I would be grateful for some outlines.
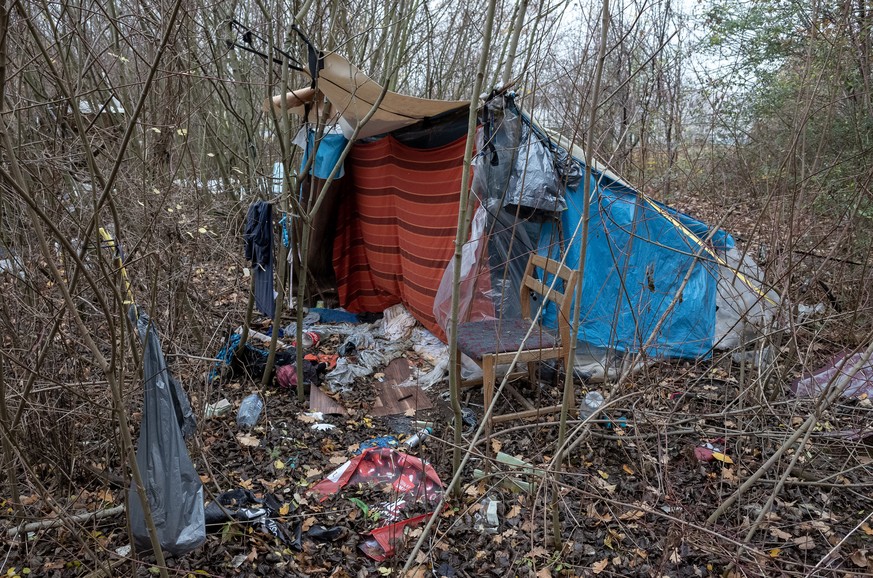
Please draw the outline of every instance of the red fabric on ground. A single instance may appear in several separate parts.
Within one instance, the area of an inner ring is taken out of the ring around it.
[[[444,340],[445,335],[435,320],[433,310],[435,295],[446,267],[453,254],[458,215],[465,137],[442,147],[430,149],[415,149],[402,144],[389,135],[375,142],[356,144],[346,162],[346,191],[340,203],[333,257],[340,304],[352,312],[379,312],[400,301],[421,324]]]

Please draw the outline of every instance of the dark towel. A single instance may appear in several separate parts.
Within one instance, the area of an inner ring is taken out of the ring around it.
[[[256,201],[250,206],[247,214],[244,238],[245,258],[252,263],[255,286],[255,301],[258,308],[263,314],[273,318],[275,305],[273,283],[273,267],[272,250],[273,244],[272,221],[272,205],[263,201]]]

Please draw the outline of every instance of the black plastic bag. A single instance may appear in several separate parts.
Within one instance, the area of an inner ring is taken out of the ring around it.
[[[137,447],[136,458],[162,551],[177,557],[197,548],[205,541],[203,491],[200,479],[191,462],[183,437],[195,430],[196,422],[186,394],[179,384],[168,371],[156,330],[146,313],[141,310],[137,319],[136,308],[130,307],[129,316],[143,343],[143,363],[144,397],[143,416]],[[129,521],[136,549],[143,552],[152,551],[152,546],[142,506],[134,481],[129,491]]]

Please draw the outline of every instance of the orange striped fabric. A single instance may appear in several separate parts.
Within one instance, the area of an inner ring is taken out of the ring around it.
[[[436,292],[453,252],[457,223],[465,137],[444,146],[430,149],[411,148],[388,136],[375,142],[358,144],[351,150],[346,166],[346,189],[338,215],[333,261],[341,305],[352,312],[380,312],[391,305],[402,303],[419,322],[443,340],[445,335],[435,321],[433,309]]]

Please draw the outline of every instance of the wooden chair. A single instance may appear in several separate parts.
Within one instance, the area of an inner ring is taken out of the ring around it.
[[[521,288],[521,301],[522,319],[501,319],[458,324],[457,349],[481,365],[485,408],[489,407],[493,399],[497,365],[511,363],[520,347],[522,351],[517,361],[528,363],[528,373],[533,383],[535,362],[550,359],[562,359],[566,368],[572,368],[572,362],[567,359],[571,330],[570,318],[572,298],[578,277],[578,271],[574,271],[554,260],[532,253],[525,271]],[[531,298],[534,293],[539,295],[541,300],[551,301],[557,308],[558,335],[537,324],[525,342],[524,338],[531,326]],[[536,408],[518,393],[511,390],[528,409],[501,415],[492,415],[491,422],[497,422],[534,417],[560,411],[561,405]],[[458,380],[463,388],[478,384],[478,380],[462,383],[458,372]],[[549,290],[554,275],[558,277],[553,289]],[[535,275],[535,270],[543,271],[539,279]],[[460,372],[460,361],[454,371]]]

